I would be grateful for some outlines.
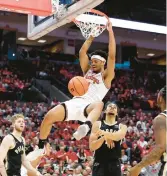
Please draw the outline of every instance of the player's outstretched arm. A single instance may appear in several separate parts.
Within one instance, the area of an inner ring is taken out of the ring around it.
[[[115,70],[114,72],[115,66],[115,62],[116,58],[115,60],[116,54],[116,44],[114,35],[111,22],[109,20],[108,24],[107,29],[109,33],[109,46],[108,48],[109,50],[107,63],[107,67],[104,73],[105,79],[105,80],[111,84],[111,82],[115,75]]]
[[[103,132],[103,133],[105,137],[114,141],[119,141],[123,139],[124,138],[125,138],[127,131],[127,126],[122,124],[120,124],[120,130],[116,132],[111,132],[113,133],[109,132]]]
[[[91,35],[85,42],[81,48],[79,54],[80,65],[82,70],[83,74],[87,74],[86,73],[89,69],[89,58],[87,54],[88,50],[92,43],[94,39]]]
[[[101,145],[104,143],[105,139],[103,135],[102,137],[102,133],[104,133],[100,130],[99,125],[100,127],[100,122],[98,121],[93,124],[91,134],[89,140],[89,147],[91,151],[94,151],[101,147]]]
[[[3,139],[3,140],[0,146],[0,175],[5,176],[7,176],[6,170],[4,164],[4,159],[6,158],[7,154],[7,153],[11,147],[12,141],[11,137],[8,135]]]
[[[166,150],[166,118],[165,119],[163,115],[158,115],[154,120],[153,126],[154,130],[155,142],[156,143],[154,148],[147,156],[143,158],[141,162],[136,165],[135,167],[131,168],[129,172],[129,176],[136,176],[140,174],[142,168],[146,167],[147,166],[160,160],[161,157]]]

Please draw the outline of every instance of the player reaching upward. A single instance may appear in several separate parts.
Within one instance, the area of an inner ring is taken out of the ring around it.
[[[153,124],[155,140],[155,146],[153,150],[145,157],[142,160],[142,161],[132,168],[130,169],[129,174],[128,176],[138,176],[140,173],[142,168],[146,167],[147,166],[160,160],[161,160],[162,165],[159,173],[158,176],[167,176],[167,149],[166,151],[167,144],[166,135],[167,123],[167,119],[166,100],[166,85],[165,87],[161,89],[158,95],[157,102],[157,103],[160,108],[162,112],[155,118]]]
[[[114,35],[111,22],[108,22],[107,29],[109,33],[109,49],[108,60],[105,53],[101,51],[94,52],[91,57],[91,63],[89,66],[89,58],[87,54],[89,48],[94,38],[92,37],[86,40],[81,49],[79,54],[80,64],[82,70],[85,78],[90,83],[89,88],[86,94],[82,96],[74,97],[74,98],[59,105],[50,110],[46,115],[41,125],[40,132],[39,148],[43,148],[45,143],[47,142],[47,138],[50,132],[52,126],[55,122],[62,121],[77,120],[85,122],[84,124],[79,127],[74,135],[74,136],[78,141],[82,138],[87,135],[87,134],[91,128],[92,123],[94,123],[100,116],[101,112],[103,108],[103,104],[102,100],[110,89],[111,82],[114,77],[115,59],[116,47]],[[107,58],[107,67],[105,70],[104,68],[106,61]]]
[[[24,116],[20,114],[17,114],[12,117],[12,124],[14,128],[13,133],[9,134],[10,135],[5,136],[1,144],[0,149],[0,175],[3,176],[20,176],[21,172],[21,165],[23,165],[27,170],[32,172],[34,176],[37,176],[41,174],[34,168],[33,167],[27,159],[26,155],[25,154],[25,141],[23,137],[22,138],[22,133],[24,130],[25,125],[24,120]],[[4,165],[4,160],[6,157],[6,167],[7,165],[6,169]]]

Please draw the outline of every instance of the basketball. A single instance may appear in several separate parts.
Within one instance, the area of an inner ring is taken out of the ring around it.
[[[69,92],[74,96],[80,96],[84,95],[87,91],[89,86],[89,84],[85,78],[80,76],[75,76],[77,77],[74,77],[69,81],[68,86]]]

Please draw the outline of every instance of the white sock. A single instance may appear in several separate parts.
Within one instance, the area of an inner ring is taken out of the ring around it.
[[[88,133],[90,129],[88,125],[86,124],[84,124],[86,128],[86,132]]]

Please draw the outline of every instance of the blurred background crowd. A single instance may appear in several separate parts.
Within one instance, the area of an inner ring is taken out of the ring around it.
[[[29,40],[27,37],[27,15],[8,12],[0,11],[0,144],[4,136],[12,132],[11,117],[16,113],[22,113],[25,117],[26,128],[23,134],[26,140],[26,154],[36,149],[38,145],[39,131],[40,125],[47,111],[58,104],[71,98],[72,97],[68,90],[67,86],[70,79],[75,76],[83,76],[79,64],[78,54],[84,40],[78,28],[72,22],[66,25],[54,32],[49,33],[38,40]],[[126,176],[128,168],[133,166],[140,162],[142,158],[150,152],[154,146],[153,118],[160,112],[156,102],[159,90],[166,84],[166,42],[164,34],[141,31],[114,27],[114,31],[117,45],[115,72],[115,77],[111,84],[111,88],[104,100],[104,104],[109,101],[114,102],[119,106],[119,115],[118,122],[124,122],[128,127],[128,131],[126,136],[121,145],[122,149],[121,164],[122,176]],[[69,121],[71,122],[55,123],[49,136],[49,142],[51,146],[51,152],[50,156],[44,156],[38,168],[42,175],[65,176],[91,176],[93,161],[93,154],[89,149],[89,136],[85,137],[81,141],[77,141],[71,136],[81,123],[78,121]],[[112,0],[105,0],[97,9],[102,11],[111,17],[120,19],[137,21],[165,26],[166,22],[165,16],[166,12],[166,4],[155,1],[134,1],[128,0],[124,1]],[[104,33],[94,41],[89,51],[90,52],[100,49],[108,53],[108,32]],[[159,162],[142,169],[140,176],[157,176],[160,166]],[[61,0],[61,3],[67,3],[76,2],[79,0]],[[62,33],[66,34],[64,36],[58,35]]]
[[[82,74],[78,66],[78,65],[66,62],[60,62],[56,63],[41,61],[39,58],[38,62],[23,61],[18,61],[14,63],[3,60],[1,61],[0,76],[1,74],[0,87],[0,94],[2,98],[0,102],[0,139],[2,140],[4,136],[12,132],[11,119],[12,115],[16,113],[21,113],[25,115],[26,128],[23,134],[26,140],[26,154],[36,149],[38,142],[39,128],[42,120],[46,112],[53,107],[61,102],[57,100],[57,96],[49,98],[50,92],[48,92],[41,86],[40,81],[49,81],[52,86],[56,86],[66,94],[68,81],[74,76]],[[121,159],[122,167],[122,174],[125,175],[128,168],[136,164],[150,151],[154,145],[154,138],[152,122],[154,118],[159,112],[156,102],[156,98],[159,90],[165,83],[165,72],[161,70],[154,71],[150,70],[137,72],[131,69],[116,69],[116,75],[111,85],[111,88],[104,101],[104,102],[113,101],[117,103],[120,108],[118,121],[126,123],[128,130],[126,137],[122,144],[122,155]],[[42,174],[59,175],[65,176],[74,175],[83,175],[87,176],[91,175],[91,171],[93,162],[93,154],[89,149],[89,135],[80,141],[76,141],[72,136],[74,132],[81,123],[76,121],[69,121],[71,122],[56,123],[53,127],[48,139],[52,149],[50,156],[42,158],[39,168]],[[159,169],[160,165],[159,163],[154,163],[156,164],[143,169],[141,175],[145,176],[149,173],[155,176]],[[20,65],[26,62],[28,69],[33,71],[27,75],[27,70],[19,69]],[[34,70],[34,76],[32,74]],[[28,95],[29,99],[26,98]],[[67,95],[72,96],[67,93]]]

